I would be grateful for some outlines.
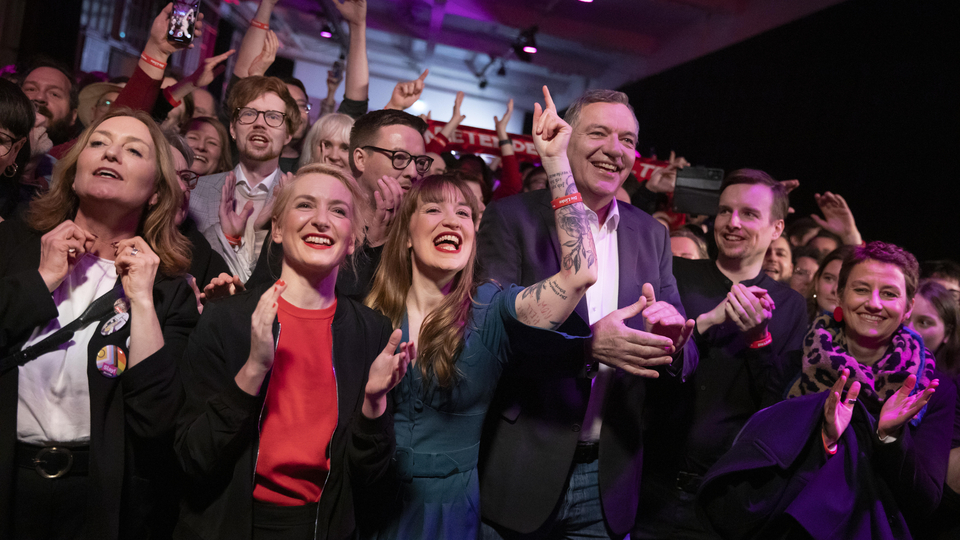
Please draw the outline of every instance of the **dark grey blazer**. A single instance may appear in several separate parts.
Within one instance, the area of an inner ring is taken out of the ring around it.
[[[569,377],[515,370],[504,373],[485,425],[480,455],[481,509],[484,519],[519,532],[533,532],[545,522],[563,494],[590,394],[591,380],[585,377]],[[548,189],[506,198],[487,207],[479,229],[478,252],[484,276],[505,284],[531,285],[559,272],[560,249]],[[628,533],[636,517],[642,465],[641,417],[647,381],[618,369],[608,386],[600,440],[600,487],[603,511],[608,527],[616,534]],[[672,258],[667,229],[640,209],[621,203],[618,231],[619,275],[618,308],[630,305],[640,297],[643,283],[652,283],[658,300],[665,300],[684,313],[672,271]],[[691,342],[669,371],[685,377],[695,369],[697,354]],[[575,311],[584,321],[588,321],[585,297]],[[626,322],[632,328],[643,329],[642,319],[637,317]]]

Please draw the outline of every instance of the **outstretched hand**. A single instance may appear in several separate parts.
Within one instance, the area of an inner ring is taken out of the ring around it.
[[[824,407],[824,417],[823,434],[824,442],[829,446],[835,445],[851,421],[853,411],[861,386],[860,382],[856,381],[850,386],[845,398],[841,401],[841,394],[849,377],[850,369],[844,369],[838,379],[832,387]]]
[[[812,219],[822,228],[840,236],[845,245],[858,245],[862,244],[862,238],[857,228],[853,214],[844,198],[839,195],[826,191],[823,195],[815,194],[814,198],[824,217],[820,217],[815,214],[810,215]]]
[[[210,283],[204,286],[203,291],[200,295],[200,301],[205,304],[209,301],[233,295],[245,291],[245,285],[238,276],[225,273],[221,273],[219,276],[212,278]]]
[[[388,109],[405,110],[414,104],[420,97],[424,88],[424,82],[430,70],[426,68],[423,73],[416,79],[412,81],[402,82],[397,83],[393,91],[389,103],[383,108]]]
[[[904,425],[914,417],[929,401],[939,385],[939,379],[933,380],[928,387],[921,392],[910,395],[917,383],[917,376],[911,373],[897,392],[885,401],[882,407],[878,421],[878,436],[882,438],[889,435],[898,436]]]
[[[690,165],[690,164],[683,156],[676,156],[675,152],[671,150],[668,167],[655,169],[647,183],[647,189],[656,193],[672,193],[675,189],[678,170]]]
[[[416,345],[412,342],[400,343],[402,336],[402,331],[398,329],[393,331],[386,346],[371,365],[365,391],[365,398],[363,406],[363,414],[368,418],[376,418],[384,413],[386,406],[386,394],[396,386],[403,378],[409,365],[416,357]],[[398,346],[401,352],[396,353]]]
[[[279,39],[273,30],[268,30],[265,35],[263,47],[260,53],[254,58],[249,67],[247,76],[263,76],[276,59],[276,54],[280,47]]]
[[[192,82],[195,88],[203,88],[210,84],[217,75],[221,74],[225,70],[225,66],[219,65],[236,52],[232,49],[222,54],[204,59],[201,64],[194,73],[183,79],[181,82]]]
[[[367,4],[366,0],[334,0],[334,4],[344,19],[350,25],[354,26],[364,24],[366,20]]]
[[[219,217],[222,230],[225,236],[234,237],[241,237],[245,231],[247,222],[254,211],[253,201],[248,201],[239,213],[236,210],[236,198],[235,194],[236,184],[236,177],[233,171],[227,173],[225,181],[221,191],[221,197],[219,209]]]
[[[542,160],[566,158],[566,152],[572,131],[571,127],[559,116],[547,86],[543,86],[543,93],[546,105],[542,108],[539,103],[535,103],[532,133],[535,145]]]

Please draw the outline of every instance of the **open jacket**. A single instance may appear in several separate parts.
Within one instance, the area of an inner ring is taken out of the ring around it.
[[[253,495],[261,413],[269,383],[269,374],[256,397],[242,391],[233,380],[250,355],[251,317],[262,295],[273,283],[267,283],[247,292],[207,305],[180,364],[181,374],[187,399],[177,424],[176,447],[179,460],[189,479],[188,495],[184,500],[175,538],[248,540],[252,534]],[[367,492],[395,488],[391,467],[395,444],[391,409],[375,420],[366,419],[361,412],[370,364],[385,347],[393,328],[387,318],[339,294],[332,326],[334,371],[337,385],[338,422],[329,446],[330,470],[319,501],[316,539],[350,539],[356,528],[354,497],[363,497]],[[276,347],[282,329],[275,318],[273,332]]]
[[[175,507],[172,469],[175,465],[171,451],[175,412],[183,398],[176,377],[176,364],[185,347],[189,333],[199,318],[194,294],[185,279],[157,275],[153,292],[155,308],[164,338],[164,347],[114,379],[103,376],[96,367],[97,352],[104,346],[115,345],[129,355],[130,322],[106,337],[97,331],[87,345],[88,355],[87,375],[91,414],[90,468],[91,496],[87,502],[87,537],[107,539],[126,538],[149,538],[165,529],[169,532],[170,507]],[[37,326],[45,325],[58,316],[57,307],[39,272],[41,234],[17,222],[6,221],[0,224],[0,358],[19,350]],[[17,439],[18,369],[13,369],[0,377],[0,538],[11,538],[10,513],[13,508],[15,466],[13,459]],[[112,316],[112,311],[94,324],[100,327]]]

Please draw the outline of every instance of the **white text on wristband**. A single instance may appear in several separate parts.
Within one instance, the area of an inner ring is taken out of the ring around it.
[[[580,193],[576,193],[574,194],[555,199],[551,203],[554,210],[557,210],[563,207],[583,201]]]

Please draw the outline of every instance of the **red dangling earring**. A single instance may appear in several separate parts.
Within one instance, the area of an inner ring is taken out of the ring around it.
[[[841,306],[837,306],[834,311],[833,314],[834,319],[838,322],[842,322],[843,320],[843,310]]]

